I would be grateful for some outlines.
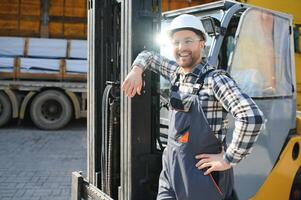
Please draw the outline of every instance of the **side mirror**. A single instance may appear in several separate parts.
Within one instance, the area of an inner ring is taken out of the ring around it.
[[[206,17],[203,17],[201,20],[202,23],[205,30],[209,36],[216,36],[220,34],[223,34],[221,29],[219,20],[217,20],[217,19],[210,16]]]

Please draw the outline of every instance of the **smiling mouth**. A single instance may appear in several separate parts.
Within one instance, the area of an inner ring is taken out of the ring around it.
[[[177,55],[181,58],[183,58],[181,57],[185,58],[190,56],[190,54],[188,53],[181,53]]]

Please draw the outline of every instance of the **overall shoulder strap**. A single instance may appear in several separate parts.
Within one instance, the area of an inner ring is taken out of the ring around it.
[[[196,81],[193,88],[193,94],[198,94],[201,89],[202,89],[204,82],[205,77],[210,73],[216,69],[210,68],[212,69],[209,69],[204,72],[200,71],[200,73],[197,79],[196,80]]]

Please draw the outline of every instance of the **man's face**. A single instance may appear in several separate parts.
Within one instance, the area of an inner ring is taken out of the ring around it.
[[[193,68],[196,64],[200,63],[202,57],[201,53],[205,43],[195,32],[188,30],[180,30],[182,31],[178,31],[173,34],[171,40],[173,48],[174,57],[175,57],[177,63],[183,68]]]

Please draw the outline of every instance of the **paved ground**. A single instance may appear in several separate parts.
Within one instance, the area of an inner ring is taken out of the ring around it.
[[[86,167],[86,129],[84,121],[75,121],[63,130],[57,131],[42,131],[36,128],[32,125],[24,125],[16,127],[15,123],[0,129],[0,200],[69,200],[71,195],[71,172],[81,170],[85,175]]]

